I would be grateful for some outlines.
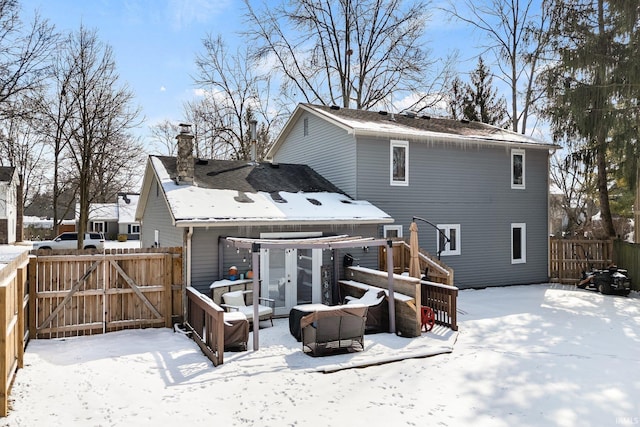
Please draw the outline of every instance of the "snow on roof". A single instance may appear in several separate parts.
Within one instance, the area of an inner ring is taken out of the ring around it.
[[[203,183],[199,184],[196,179],[193,185],[176,184],[166,167],[165,160],[152,156],[151,161],[163,188],[169,205],[176,222],[187,223],[227,224],[231,222],[263,223],[281,222],[350,223],[388,223],[394,221],[390,216],[367,201],[356,201],[339,192],[312,191],[308,192],[302,191],[295,192],[281,191],[245,191],[231,188],[225,189],[211,188]],[[228,186],[246,189],[247,183],[239,180]],[[214,181],[216,176],[220,176],[224,172],[208,173]],[[249,170],[259,165],[249,164]],[[281,186],[288,187],[291,183],[285,182]]]
[[[464,121],[413,114],[380,112],[306,104],[302,104],[303,107],[322,117],[327,118],[351,129],[357,134],[384,134],[420,138],[428,140],[439,139],[455,139],[460,141],[465,140],[470,142],[513,143],[552,148],[557,146],[531,137],[484,123]]]
[[[118,221],[118,213],[117,204],[113,203],[91,203],[89,213],[89,219],[92,221],[98,220],[111,221]]]
[[[128,223],[136,223],[135,214],[139,198],[139,194],[122,194],[118,196],[117,204],[119,219],[119,223],[127,224]]]

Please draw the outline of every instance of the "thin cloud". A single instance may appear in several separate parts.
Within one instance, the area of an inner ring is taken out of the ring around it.
[[[167,13],[171,20],[171,27],[175,30],[180,30],[184,28],[188,28],[192,23],[205,23],[211,20],[212,17],[217,15],[224,11],[232,4],[233,0],[169,0],[167,7]]]

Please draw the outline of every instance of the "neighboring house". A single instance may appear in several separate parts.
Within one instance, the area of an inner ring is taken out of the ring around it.
[[[126,235],[128,240],[140,240],[140,223],[135,220],[135,214],[137,207],[139,198],[139,194],[126,193],[122,193],[118,195],[117,203],[118,213],[118,235]]]
[[[118,207],[117,203],[91,203],[89,207],[87,231],[100,232],[104,234],[107,239],[115,240],[118,230]],[[76,206],[76,224],[79,220],[79,203]]]
[[[353,200],[306,165],[257,163],[249,161],[194,160],[192,156],[192,136],[185,128],[178,137],[178,157],[150,156],[146,168],[136,216],[141,225],[141,247],[162,246],[183,246],[186,283],[207,294],[211,283],[226,277],[231,266],[237,267],[239,276],[250,272],[253,255],[249,250],[230,247],[224,243],[225,238],[256,239],[263,242],[277,240],[281,242],[329,238],[348,235],[375,236],[380,226],[393,222],[390,216],[368,202]],[[260,250],[261,294],[276,299],[276,314],[288,314],[290,308],[302,302],[319,302],[323,277],[335,266],[338,256],[334,259],[334,250],[288,247]],[[370,260],[370,265],[376,266],[377,251],[361,247],[351,254],[356,258]]]
[[[17,209],[17,173],[15,167],[4,167],[0,166],[0,244],[11,244],[15,243],[16,239]]]
[[[89,210],[89,222],[87,231],[102,232],[107,239],[114,240],[120,235],[126,235],[128,240],[139,240],[140,232],[140,223],[134,219],[139,196],[137,193],[119,193],[117,199],[117,203],[91,203]],[[76,205],[76,223],[79,218],[79,205]]]
[[[267,155],[275,163],[298,163],[307,164],[353,198],[367,200],[394,217],[395,224],[380,227],[380,236],[408,236],[408,228],[414,216],[423,218],[439,228],[450,240],[442,238],[436,228],[417,220],[420,246],[434,255],[440,253],[443,262],[454,269],[456,286],[472,287],[543,282],[548,280],[548,225],[549,153],[559,147],[520,134],[481,123],[429,117],[412,113],[398,114],[299,104]]]

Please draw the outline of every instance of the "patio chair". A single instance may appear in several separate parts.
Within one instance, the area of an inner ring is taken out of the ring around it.
[[[388,311],[388,306],[384,290],[380,289],[369,289],[359,298],[351,296],[345,296],[345,302],[347,305],[354,304],[361,304],[367,306],[368,310],[366,322],[366,333],[389,332]]]
[[[229,311],[238,311],[244,314],[249,322],[253,324],[253,319],[254,309],[253,305],[247,305],[246,301],[252,301],[252,290],[239,291],[226,292],[222,296],[224,303],[220,305]],[[275,309],[275,300],[273,299],[263,297],[259,297],[258,313],[259,317],[258,321],[266,320],[270,320],[272,327],[273,325],[273,316]]]

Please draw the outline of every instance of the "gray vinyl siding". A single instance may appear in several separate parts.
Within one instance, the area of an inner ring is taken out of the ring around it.
[[[353,136],[348,134],[346,130],[326,122],[314,115],[304,112],[294,125],[286,140],[274,156],[273,161],[277,163],[286,163],[305,164],[310,166],[318,173],[326,178],[331,177],[330,181],[343,191],[352,197],[356,195],[356,171],[355,167],[357,163],[355,142]],[[308,119],[308,136],[304,135],[304,119]]]
[[[453,144],[409,142],[409,186],[391,186],[389,182],[389,140],[369,138],[358,141],[357,198],[367,200],[392,216],[398,224],[403,224],[403,236],[409,236],[408,228],[413,216],[421,217],[435,224],[460,224],[461,255],[442,256],[442,261],[453,268],[456,285],[463,287],[470,287],[543,282],[547,280],[548,235],[547,210],[548,179],[547,174],[547,150],[527,149],[525,163],[526,190],[511,189],[510,181],[511,153],[510,147],[482,146],[467,148]],[[511,264],[511,223],[526,223],[526,264]],[[437,230],[418,220],[420,246],[435,255]]]
[[[145,207],[143,217],[144,219],[140,225],[140,233],[141,247],[154,247],[155,230],[159,230],[159,244],[163,247],[183,247],[183,240],[184,230],[173,226],[170,214],[165,200],[156,180],[153,180]]]
[[[263,227],[239,228],[233,227],[229,228],[195,228],[192,239],[191,285],[201,292],[210,295],[209,287],[212,282],[224,278],[227,274],[227,269],[233,265],[237,267],[240,273],[246,272],[250,267],[253,255],[246,249],[237,250],[231,247],[224,249],[224,262],[223,271],[219,271],[218,260],[220,255],[218,245],[219,237],[236,237],[259,238],[261,232],[323,232],[328,235],[341,234],[376,237],[378,226],[374,225],[364,226],[339,226],[311,227]],[[358,259],[360,265],[372,268],[377,268],[377,249],[373,248],[365,252],[363,248],[337,249],[336,255],[340,261],[340,265],[345,254],[349,253]],[[332,265],[331,251],[326,251],[323,255],[323,264]]]

